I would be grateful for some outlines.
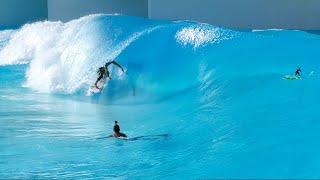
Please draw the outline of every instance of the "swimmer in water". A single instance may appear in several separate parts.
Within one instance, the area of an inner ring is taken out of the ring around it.
[[[115,121],[115,124],[113,128],[114,133],[111,135],[105,137],[97,138],[98,139],[115,138],[119,138],[123,140],[133,141],[140,140],[152,140],[167,139],[169,136],[169,134],[163,134],[151,135],[139,136],[131,138],[127,138],[129,137],[125,134],[120,132],[120,126],[118,125],[118,121]]]
[[[122,137],[127,138],[127,135],[123,133],[120,132],[120,126],[119,126],[117,121],[115,121],[115,126],[114,124],[113,130],[114,132],[113,137],[119,138]]]

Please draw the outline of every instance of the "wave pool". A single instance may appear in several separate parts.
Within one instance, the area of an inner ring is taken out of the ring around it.
[[[149,20],[137,17],[98,14],[84,17],[66,23],[45,21],[25,25],[19,29],[0,31],[0,178],[47,179],[92,179],[96,178],[135,179],[149,178],[156,179],[246,178],[320,178],[320,145],[319,141],[320,117],[318,102],[320,102],[320,36],[301,31],[275,30],[256,30],[241,32],[195,22],[181,21],[174,22]],[[125,74],[115,67],[110,68],[112,78],[100,94],[89,94],[88,90],[97,78],[96,70],[113,59],[125,67]],[[119,121],[122,131],[132,137],[146,136],[147,137],[131,141],[102,138],[112,133],[113,124],[115,120]],[[283,80],[284,75],[293,74],[299,66],[302,70],[302,78],[297,80]],[[167,133],[166,137],[154,136]]]

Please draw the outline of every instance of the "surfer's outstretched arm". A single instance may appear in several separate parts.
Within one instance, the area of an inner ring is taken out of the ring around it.
[[[124,70],[122,66],[115,61],[112,61],[108,63],[107,62],[106,67],[110,65],[111,64],[113,64],[120,68],[124,73]]]

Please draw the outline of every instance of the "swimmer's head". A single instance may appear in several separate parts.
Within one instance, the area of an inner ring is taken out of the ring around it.
[[[117,122],[119,121],[115,121],[115,124],[119,123]]]

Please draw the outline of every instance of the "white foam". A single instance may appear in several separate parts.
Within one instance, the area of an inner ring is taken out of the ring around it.
[[[278,29],[275,28],[271,29],[253,29],[252,32],[258,32],[271,31],[282,31],[285,29]]]
[[[223,40],[225,40],[231,38],[231,36],[220,28],[216,28],[206,24],[198,24],[194,25],[191,25],[193,26],[183,28],[176,33],[175,37],[177,41],[178,42],[183,45],[191,45],[195,48],[201,47],[206,45],[210,43],[218,43]]]
[[[11,37],[15,32],[15,30],[3,30],[5,31],[0,31],[0,52],[2,49],[2,47],[6,45],[10,39]]]
[[[0,51],[0,65],[29,64],[26,76],[25,86],[37,91],[47,93],[55,92],[62,93],[73,93],[81,89],[90,87],[96,78],[96,70],[107,62],[115,59],[124,49],[141,36],[154,30],[155,28],[146,29],[139,32],[133,33],[123,40],[119,42],[115,42],[116,37],[112,34],[101,30],[101,26],[105,25],[104,19],[100,17],[105,15],[91,15],[66,23],[45,21],[24,25],[21,29],[16,31],[10,38],[9,42]]]

